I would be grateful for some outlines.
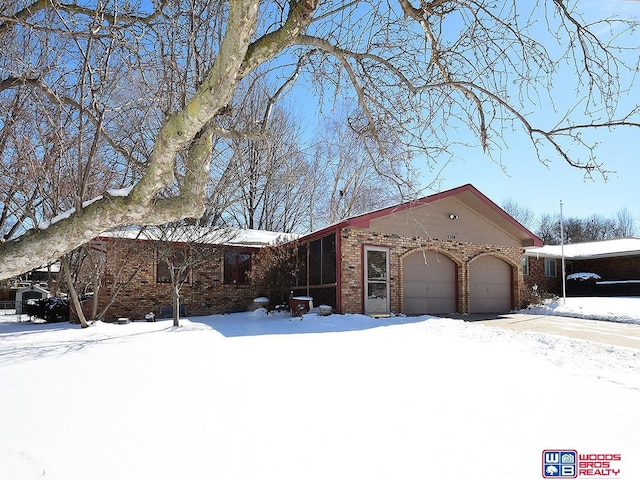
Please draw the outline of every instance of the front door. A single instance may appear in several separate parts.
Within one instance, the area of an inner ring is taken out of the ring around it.
[[[389,286],[389,253],[387,248],[367,246],[364,251],[365,259],[364,266],[365,264],[365,294],[364,309],[366,315],[379,316],[390,315]]]

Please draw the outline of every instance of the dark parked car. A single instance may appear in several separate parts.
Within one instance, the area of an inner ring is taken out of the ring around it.
[[[50,297],[52,298],[36,299],[30,299],[23,307],[23,312],[27,314],[32,319],[36,318],[44,320],[49,323],[69,321],[69,303],[68,299],[57,297]]]
[[[568,296],[596,296],[596,284],[601,278],[598,274],[590,272],[579,272],[571,274],[566,277],[566,291]]]

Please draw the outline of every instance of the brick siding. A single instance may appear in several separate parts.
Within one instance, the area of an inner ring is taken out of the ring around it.
[[[527,288],[531,288],[535,286],[540,293],[551,293],[556,295],[561,293],[561,288],[562,268],[560,259],[556,261],[556,276],[544,276],[544,258],[529,257],[529,274],[524,276],[524,282]]]
[[[521,306],[522,294],[521,290],[523,285],[521,268],[522,248],[483,244],[474,244],[457,241],[432,239],[422,237],[372,232],[349,227],[341,230],[341,279],[342,285],[341,298],[342,312],[347,313],[363,313],[363,246],[389,247],[391,311],[397,313],[402,312],[402,260],[408,255],[420,249],[425,249],[437,251],[448,257],[457,265],[458,290],[458,313],[468,313],[470,304],[469,265],[476,259],[484,255],[492,255],[500,258],[511,266],[513,291],[513,302],[516,307]]]
[[[158,317],[161,307],[168,307],[172,305],[171,283],[160,283],[156,282],[157,268],[157,252],[155,242],[136,240],[110,239],[107,243],[106,265],[104,283],[99,294],[99,302],[100,308],[105,305],[117,278],[128,278],[135,273],[133,280],[118,294],[114,303],[109,309],[105,321],[113,320],[119,317],[127,317],[135,320],[144,318],[145,314],[153,311]],[[225,284],[223,280],[223,248],[211,246],[208,260],[193,270],[190,275],[190,279],[180,290],[180,304],[185,308],[188,315],[203,315],[223,313],[238,310],[245,310],[251,306],[254,298],[264,294],[261,286]],[[120,275],[116,273],[121,269]]]

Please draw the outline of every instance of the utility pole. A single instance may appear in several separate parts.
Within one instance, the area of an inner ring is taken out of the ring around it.
[[[564,248],[564,238],[563,215],[563,203],[560,199],[560,223],[561,243],[561,247],[562,283],[562,288],[563,304],[566,304],[566,278]]]

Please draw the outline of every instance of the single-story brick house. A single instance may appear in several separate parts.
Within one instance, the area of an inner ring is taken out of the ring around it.
[[[562,259],[564,255],[566,276],[583,272],[598,274],[601,279],[590,293],[597,295],[640,295],[640,238],[623,238],[617,239],[562,245],[547,245],[540,247],[527,248],[523,260],[523,271],[525,284],[530,287],[534,285],[542,291],[557,294],[562,294]]]
[[[327,304],[340,313],[360,313],[383,316],[395,313],[415,314],[504,312],[521,306],[523,285],[522,258],[526,247],[542,246],[542,241],[471,185],[467,184],[431,196],[352,217],[300,238],[301,268],[290,290],[293,295],[312,296],[314,305]],[[111,304],[106,321],[123,316],[141,320],[149,311],[163,317],[171,315],[171,287],[166,266],[159,253],[159,242],[152,236],[131,231],[125,234],[106,234],[94,241],[94,249],[104,255],[104,278],[98,295],[99,305],[106,305],[112,292],[128,280]],[[207,261],[190,269],[188,280],[181,290],[181,305],[187,315],[204,315],[246,309],[267,289],[251,283],[245,274],[251,269],[252,257],[258,250],[282,237],[281,233],[247,230],[236,233],[232,239],[206,241]]]
[[[359,313],[384,316],[393,312],[411,315],[431,313],[473,313],[506,312],[521,305],[523,284],[522,259],[525,247],[542,246],[542,241],[474,187],[469,184],[417,200],[350,218],[298,239],[306,245],[304,267],[291,289],[294,294],[311,296],[315,305],[326,304],[343,313]]]

